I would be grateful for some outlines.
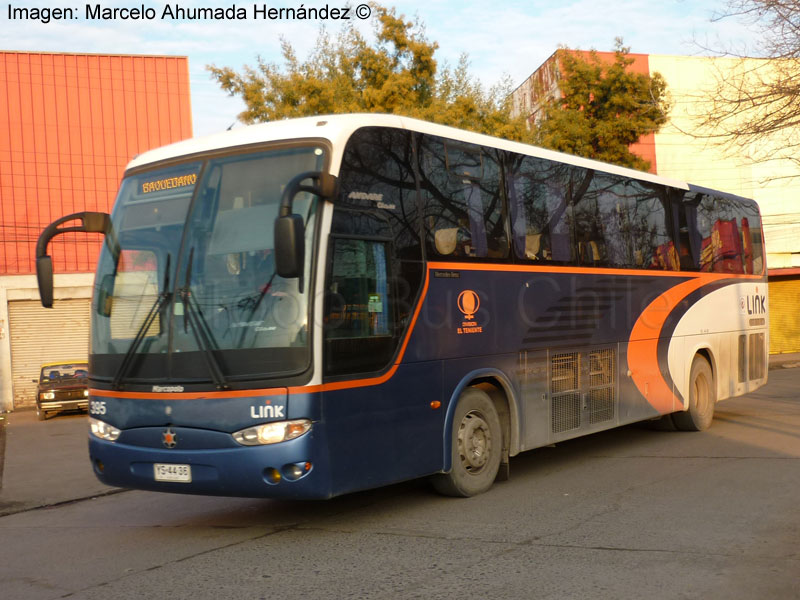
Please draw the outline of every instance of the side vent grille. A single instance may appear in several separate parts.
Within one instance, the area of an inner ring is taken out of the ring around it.
[[[553,354],[551,364],[552,432],[557,433],[579,428],[581,421],[581,400],[579,386],[580,379],[579,374],[579,353],[574,353]]]
[[[766,366],[765,361],[766,350],[765,345],[765,335],[762,333],[755,333],[749,335],[749,380],[755,380],[762,379],[765,375]]]
[[[616,383],[615,378],[616,354],[613,349],[604,349],[589,353],[588,357],[589,363],[589,379],[588,402],[589,420],[590,424],[602,423],[613,419],[614,411]]]
[[[550,388],[552,433],[561,433],[588,427],[614,420],[615,415],[615,407],[617,403],[617,386],[616,373],[617,367],[616,350],[612,348],[604,348],[585,353],[576,352],[552,354],[550,362]]]

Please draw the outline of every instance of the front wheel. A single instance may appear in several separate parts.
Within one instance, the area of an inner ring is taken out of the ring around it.
[[[703,431],[710,427],[714,413],[716,398],[713,374],[710,365],[706,359],[699,355],[694,358],[690,372],[689,399],[688,411],[672,413],[672,419],[677,429],[683,431]]]
[[[432,478],[433,487],[440,493],[451,496],[470,497],[487,491],[492,485],[498,473],[502,450],[502,432],[498,414],[492,401],[485,392],[477,388],[467,388],[460,396],[454,414],[451,445],[452,467],[449,473],[437,475]]]

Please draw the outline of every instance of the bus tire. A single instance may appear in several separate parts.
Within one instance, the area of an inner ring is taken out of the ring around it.
[[[500,464],[503,444],[501,426],[498,414],[492,401],[484,391],[473,386],[464,390],[459,398],[454,414],[451,442],[452,467],[449,473],[435,475],[432,479],[433,486],[441,494],[459,497],[469,497],[485,492],[491,487],[497,476]]]
[[[710,365],[703,356],[695,355],[690,372],[689,399],[689,410],[672,413],[672,419],[677,429],[681,431],[702,431],[709,428],[713,418],[716,399],[714,379]]]

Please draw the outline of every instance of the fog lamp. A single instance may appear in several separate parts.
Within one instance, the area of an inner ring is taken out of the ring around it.
[[[272,484],[276,484],[280,482],[282,477],[280,473],[277,469],[273,468],[267,468],[264,472],[264,478],[266,482]]]

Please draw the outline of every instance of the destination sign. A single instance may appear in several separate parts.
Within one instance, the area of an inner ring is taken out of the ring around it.
[[[183,187],[192,186],[197,182],[197,174],[193,173],[186,175],[159,179],[152,181],[147,181],[142,183],[141,193],[145,194]]]

